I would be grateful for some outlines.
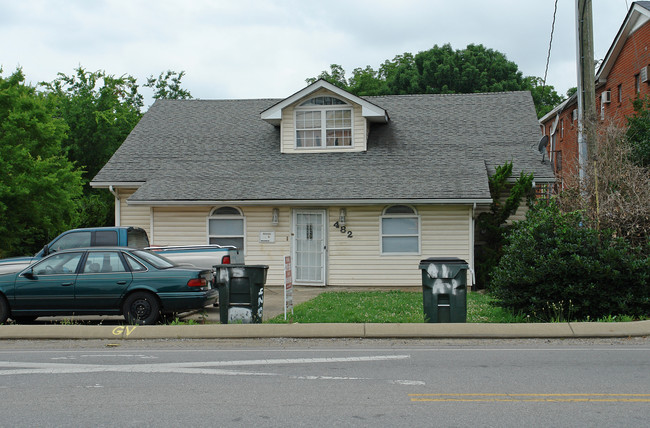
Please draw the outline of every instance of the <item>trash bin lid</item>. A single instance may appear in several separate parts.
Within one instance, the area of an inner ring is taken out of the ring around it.
[[[431,257],[420,261],[421,264],[435,263],[442,264],[466,264],[468,263],[464,260],[457,257]]]

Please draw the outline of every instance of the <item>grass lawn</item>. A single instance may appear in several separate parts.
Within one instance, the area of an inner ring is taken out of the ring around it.
[[[269,323],[285,323],[290,322],[307,323],[424,323],[423,302],[422,292],[392,291],[344,292],[326,292],[307,302],[294,306],[294,315],[288,314],[285,322],[283,314],[267,321]],[[526,322],[522,317],[515,317],[504,309],[490,304],[492,299],[487,294],[473,293],[467,293],[467,323],[499,323]]]

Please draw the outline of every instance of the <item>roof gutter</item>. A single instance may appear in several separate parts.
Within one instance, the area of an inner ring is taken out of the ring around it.
[[[488,204],[492,203],[492,199],[488,198],[476,198],[474,199],[389,199],[339,200],[252,200],[248,201],[236,200],[170,200],[166,201],[162,200],[127,200],[127,205],[166,206],[206,206],[223,205],[256,206],[281,205],[290,206],[323,206],[327,205],[350,206],[392,204],[406,204],[461,205]]]

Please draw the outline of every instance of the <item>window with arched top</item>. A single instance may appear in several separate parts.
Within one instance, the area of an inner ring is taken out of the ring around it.
[[[328,96],[318,96],[310,99],[300,104],[295,110],[296,148],[319,148],[352,147],[352,106],[337,98]]]
[[[416,254],[420,253],[420,218],[414,208],[406,205],[393,205],[384,209],[381,219],[381,254]]]
[[[241,211],[234,207],[219,207],[212,211],[208,219],[208,238],[209,244],[216,244],[226,246],[234,246],[243,251],[245,242],[245,219]]]

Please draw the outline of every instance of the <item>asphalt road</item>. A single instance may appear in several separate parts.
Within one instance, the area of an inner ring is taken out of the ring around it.
[[[0,426],[22,427],[79,426],[448,426],[469,427],[572,426],[579,427],[646,426],[650,415],[650,340],[646,338],[574,340],[422,340],[297,339],[98,341],[3,341],[0,345]]]

